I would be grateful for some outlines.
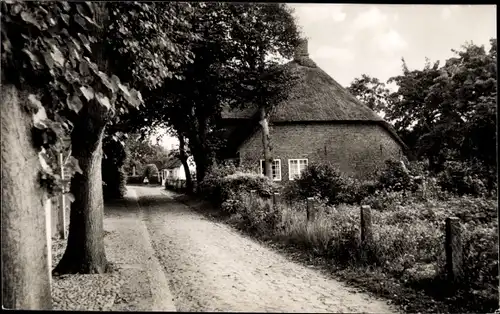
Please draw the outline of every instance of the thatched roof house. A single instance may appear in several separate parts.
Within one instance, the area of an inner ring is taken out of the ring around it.
[[[276,104],[270,115],[272,154],[276,160],[273,170],[276,180],[292,180],[295,175],[303,169],[303,165],[312,162],[325,162],[336,164],[341,170],[357,176],[365,176],[374,172],[387,158],[398,157],[403,153],[405,146],[392,127],[369,108],[358,100],[310,59],[307,50],[307,41],[303,40],[297,49],[294,60],[284,65],[300,77],[293,87],[288,101]],[[260,172],[263,151],[260,136],[258,107],[250,105],[243,110],[224,110],[222,117],[227,130],[227,148],[223,153],[223,158],[239,158],[240,162],[254,166]]]

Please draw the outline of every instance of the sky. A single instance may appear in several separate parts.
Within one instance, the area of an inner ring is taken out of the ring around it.
[[[288,5],[294,9],[296,19],[303,36],[307,38],[310,57],[326,72],[343,86],[348,86],[355,78],[365,74],[375,77],[385,82],[391,77],[401,73],[402,56],[410,69],[423,69],[426,56],[433,62],[439,60],[443,65],[445,60],[454,55],[451,49],[458,49],[466,42],[472,42],[478,45],[484,45],[489,50],[489,38],[496,38],[496,6],[492,5],[384,5],[362,4],[330,4],[294,3]],[[176,140],[166,136],[162,141],[163,145],[171,146]]]
[[[308,37],[310,57],[326,72],[343,86],[348,86],[354,78],[367,74],[385,82],[391,77],[401,73],[401,60],[403,56],[410,69],[423,68],[427,56],[432,62],[440,60],[443,65],[444,61],[454,55],[451,49],[459,49],[467,40],[489,48],[489,38],[496,38],[496,6],[492,5],[374,5],[352,4],[288,4],[294,8],[298,24],[301,28],[303,36]]]

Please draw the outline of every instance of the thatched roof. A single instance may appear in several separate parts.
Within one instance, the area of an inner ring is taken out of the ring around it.
[[[302,50],[294,59],[283,66],[294,72],[298,77],[297,83],[292,88],[288,100],[275,105],[269,119],[270,123],[289,122],[333,122],[340,123],[345,122],[350,123],[357,122],[378,123],[385,129],[405,148],[405,145],[390,125],[368,107],[352,95],[343,87],[314,63],[304,51],[303,45]],[[223,110],[222,117],[225,121],[255,119],[258,114],[258,109],[256,105],[248,105],[243,109]]]
[[[382,121],[383,119],[349,93],[349,92],[320,68],[316,66],[312,67],[303,65],[300,61],[294,60],[284,65],[298,74],[299,78],[297,84],[293,87],[288,100],[284,102],[277,104],[270,117],[271,122],[325,121],[340,120],[357,120]],[[228,119],[247,119],[252,117],[256,113],[257,109],[255,105],[251,105],[242,110],[225,110],[223,113],[223,118]]]

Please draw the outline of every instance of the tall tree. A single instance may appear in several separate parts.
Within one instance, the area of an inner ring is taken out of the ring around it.
[[[261,127],[265,175],[272,180],[272,165],[273,161],[271,145],[271,141],[269,123],[269,117],[272,113],[276,105],[287,100],[291,94],[293,87],[298,83],[299,75],[287,66],[281,65],[275,65],[271,68],[265,67],[265,74],[258,77],[254,83],[255,88],[250,91],[251,95],[250,97],[259,109],[259,123]]]
[[[254,19],[248,20],[247,17],[260,17],[253,26],[254,31],[246,35],[251,41],[250,49],[246,51],[245,60],[248,65],[245,76],[249,79],[243,81],[250,87],[250,100],[258,106],[260,113],[260,122],[262,133],[262,138],[265,173],[272,180],[272,166],[273,160],[271,152],[271,142],[268,118],[274,106],[287,98],[291,89],[297,81],[298,77],[287,67],[280,64],[277,58],[270,58],[271,55],[285,57],[290,57],[299,49],[307,50],[307,40],[299,40],[299,34],[293,16],[293,11],[287,6],[283,4],[251,6],[246,5],[234,8],[244,23],[237,25],[236,33],[241,32],[246,23],[254,24]]]
[[[45,199],[61,192],[62,180],[53,170],[57,167],[57,159],[51,157],[61,149],[61,138],[75,128],[83,131],[85,127],[75,122],[79,115],[92,116],[102,111],[128,105],[138,105],[140,100],[136,93],[121,83],[117,76],[110,77],[98,69],[91,46],[96,40],[95,36],[98,26],[94,19],[94,6],[87,3],[2,1],[2,95],[7,95],[2,100],[2,130],[4,134],[16,134],[27,151],[16,155],[14,142],[2,141],[2,161],[14,166],[8,170],[2,166],[2,182],[11,182],[10,187],[16,189],[27,187],[22,194],[2,190],[3,201],[11,205],[2,209],[2,284],[3,305],[8,308],[39,309],[50,308],[50,291],[46,255],[45,233],[43,207]],[[73,156],[71,163],[80,176],[90,173],[83,162],[83,170],[78,167],[79,162]],[[100,134],[94,134],[84,143],[93,147]],[[4,119],[17,118],[21,123],[15,124]],[[22,170],[30,174],[23,177],[17,172]]]
[[[415,150],[419,138],[434,127],[434,118],[437,113],[436,108],[439,104],[435,102],[426,103],[430,87],[434,84],[434,80],[439,76],[439,61],[432,64],[427,59],[424,69],[420,70],[409,70],[404,59],[402,59],[402,64],[403,74],[389,79],[387,83],[395,83],[398,87],[397,91],[389,94],[387,106],[385,111],[387,120],[393,122],[395,129],[409,147]],[[431,164],[435,161],[430,160]]]
[[[390,94],[387,113],[390,118],[396,120],[395,126],[397,130],[411,140],[408,144],[413,147],[419,157],[429,158],[433,171],[440,171],[445,161],[449,160],[475,163],[484,175],[490,175],[486,169],[496,169],[496,77],[496,39],[492,39],[489,53],[484,47],[469,43],[464,45],[460,51],[452,50],[456,56],[449,58],[441,69],[436,61],[432,66],[428,60],[423,70],[409,71],[403,61],[403,75],[390,79],[399,86],[399,91]]]
[[[355,78],[347,89],[348,91],[371,109],[375,111],[376,113],[381,114],[386,107],[387,99],[389,92],[384,83],[377,78],[364,74],[359,78]]]
[[[162,20],[172,22],[173,28],[184,23],[183,13],[189,12],[189,3],[173,7],[162,3],[109,3],[94,3],[103,26],[95,41],[98,60],[102,60],[108,73],[117,73],[133,86],[143,91],[154,88],[172,73],[167,66],[185,61],[188,57],[189,52],[179,49],[172,41],[170,30],[165,31],[157,26]],[[79,118],[72,133],[72,142],[74,146],[77,142],[79,148],[73,152],[79,161],[83,172],[82,176],[75,176],[72,181],[71,188],[76,200],[72,205],[68,243],[66,250],[61,260],[54,270],[54,273],[73,273],[77,272],[90,273],[102,273],[106,268],[102,228],[103,214],[101,165],[102,157],[102,141],[105,127],[115,113],[126,113],[124,108],[111,111],[112,106],[88,107],[79,113]],[[114,89],[113,83],[103,80],[102,85]],[[115,61],[131,63],[131,67],[124,67],[122,63],[115,63]],[[135,97],[134,93],[124,93],[125,97]],[[157,19],[157,23],[151,23],[150,18]],[[124,68],[131,69],[130,73],[122,70]],[[162,42],[168,42],[171,44],[162,46]],[[115,84],[120,90],[122,85]],[[143,35],[151,36],[151,40]]]

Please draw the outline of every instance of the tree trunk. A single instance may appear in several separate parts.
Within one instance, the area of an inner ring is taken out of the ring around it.
[[[203,144],[200,141],[198,135],[190,134],[189,141],[189,147],[192,153],[195,162],[196,168],[197,194],[200,190],[200,184],[203,180],[206,174],[208,167],[209,162],[208,159],[208,155],[205,151]]]
[[[48,263],[46,235],[46,226],[44,206],[44,191],[39,182],[39,176],[40,166],[37,151],[33,146],[32,131],[32,120],[22,106],[26,100],[18,97],[18,92],[15,87],[2,84],[0,95],[1,99],[0,108],[1,129],[2,135],[1,148],[2,164],[1,171],[2,193],[1,229],[2,291],[2,306],[8,309],[37,310],[51,310],[51,300],[50,274]]]
[[[71,205],[68,241],[65,253],[57,266],[53,271],[54,274],[89,273],[105,273],[107,264],[104,247],[103,220],[103,196],[101,166],[102,158],[102,143],[105,125],[103,117],[106,115],[102,112],[96,112],[95,108],[99,108],[99,104],[95,103],[84,107],[71,135],[73,149],[72,154],[78,161],[83,174],[75,173],[71,181],[70,191],[74,197],[74,201]]]
[[[103,209],[102,166],[102,143],[104,135],[104,131],[109,112],[94,99],[83,107],[80,112],[71,135],[71,141],[73,149],[72,154],[78,161],[83,174],[76,173],[71,180],[70,191],[74,197],[74,201],[71,205],[68,241],[65,253],[59,263],[53,271],[53,274],[90,273],[105,273],[107,266],[104,245],[103,220],[104,216]],[[96,34],[99,39],[92,47],[99,69],[106,73],[109,65],[104,52],[103,43],[103,34],[108,16],[106,3],[95,2],[93,5],[95,22],[102,27]]]
[[[203,180],[205,176],[207,171],[207,167],[205,163],[205,157],[200,157],[198,156],[200,155],[193,155],[194,159],[195,159],[196,169],[197,188],[197,192],[200,192],[201,183]],[[197,158],[196,158],[197,156],[199,157]]]
[[[266,116],[264,107],[261,107],[260,112],[260,122],[262,129],[262,139],[264,159],[265,174],[268,178],[273,179],[272,174],[272,164],[273,162],[271,154],[270,143],[270,138],[268,122]]]
[[[188,157],[185,150],[185,139],[183,135],[178,135],[180,146],[179,144],[179,149],[180,155],[179,153],[179,158],[184,168],[186,179],[186,188],[188,193],[192,193],[193,191],[193,184],[191,175],[189,167],[187,160],[188,160]]]

